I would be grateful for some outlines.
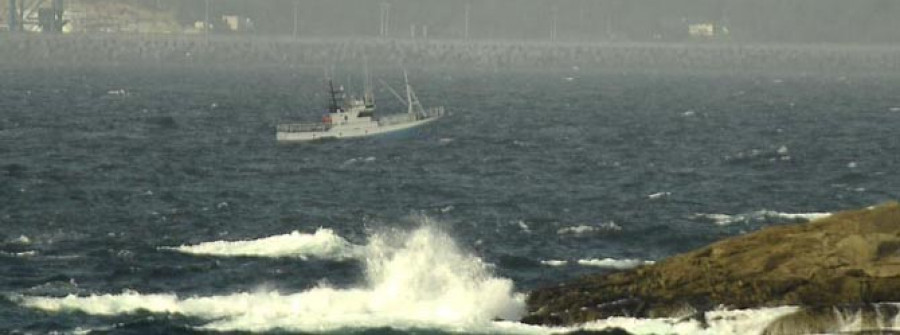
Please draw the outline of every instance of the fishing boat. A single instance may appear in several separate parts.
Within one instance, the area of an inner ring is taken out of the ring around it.
[[[444,107],[423,108],[409,83],[407,74],[404,72],[406,90],[405,99],[401,98],[399,94],[388,86],[389,90],[407,107],[407,112],[383,115],[376,115],[375,101],[368,78],[366,80],[366,88],[362,98],[347,97],[344,93],[343,87],[335,88],[333,83],[330,79],[328,83],[330,98],[327,114],[323,115],[321,122],[301,123],[286,123],[277,125],[276,137],[278,142],[295,142],[362,137],[389,133],[417,127],[439,119],[445,115]]]

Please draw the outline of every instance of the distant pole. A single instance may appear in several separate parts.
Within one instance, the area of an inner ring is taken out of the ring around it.
[[[552,8],[552,19],[551,24],[550,37],[551,41],[556,41],[557,39],[557,29],[558,11],[558,7],[554,5]]]
[[[586,21],[585,19],[587,15],[588,17],[588,10],[589,9],[585,8],[585,4],[583,2],[579,4],[579,29],[578,34],[580,38],[583,38],[587,30],[586,25]]]
[[[411,39],[415,39],[416,37],[416,26],[415,24],[411,24],[410,27],[410,37]]]
[[[390,16],[391,7],[390,3],[385,3],[385,36],[389,36],[390,34]]]
[[[601,7],[605,10],[605,17],[606,15],[605,24],[605,30],[607,40],[612,38],[612,8],[609,8],[606,6]]]
[[[205,0],[205,10],[204,27],[204,31],[206,40],[208,43],[209,38],[210,22],[210,0]]]
[[[293,21],[293,30],[292,35],[295,39],[298,38],[299,34],[299,1],[294,0]]]
[[[18,16],[17,25],[16,27],[17,31],[24,31],[25,12],[26,6],[26,0],[20,0],[18,8],[19,10]]]
[[[384,2],[380,4],[381,14],[381,23],[380,36],[385,37],[389,35],[390,27],[390,3]]]
[[[465,40],[469,40],[469,29],[470,21],[469,14],[470,16],[471,4],[466,2],[465,7],[465,15],[464,38]]]
[[[9,31],[17,31],[18,25],[18,12],[16,4],[16,0],[9,0],[9,6],[8,21]]]
[[[52,4],[53,16],[54,14],[53,32],[58,33],[62,33],[63,24],[64,2],[63,0],[53,0]]]

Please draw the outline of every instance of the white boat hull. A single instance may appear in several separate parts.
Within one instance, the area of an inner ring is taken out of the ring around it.
[[[297,132],[279,131],[275,134],[278,142],[298,142],[331,139],[338,139],[362,137],[378,135],[408,129],[426,124],[440,118],[439,116],[419,120],[389,125],[371,125],[367,124],[357,125],[350,125],[334,127],[324,131],[309,131]]]

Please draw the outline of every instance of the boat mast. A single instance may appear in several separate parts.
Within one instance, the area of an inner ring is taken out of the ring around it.
[[[331,104],[329,107],[329,112],[331,113],[335,113],[339,111],[340,107],[338,106],[337,99],[337,95],[338,91],[335,90],[331,79],[329,79],[329,90],[331,98]]]
[[[368,70],[367,59],[368,58],[364,57],[364,95],[363,99],[366,108],[374,108],[375,106],[374,94],[372,88],[371,77]]]
[[[412,97],[411,88],[409,84],[407,71],[404,68],[404,76],[406,88],[406,93],[408,112],[409,114],[413,114],[414,110],[412,101]]]
[[[419,101],[418,97],[414,93],[408,80],[408,74],[404,68],[404,77],[406,85],[406,91],[407,99],[406,104],[408,108],[408,114],[416,114],[417,111],[421,117],[425,116],[424,108]]]

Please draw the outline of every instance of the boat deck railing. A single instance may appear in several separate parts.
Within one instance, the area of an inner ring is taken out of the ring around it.
[[[443,116],[445,111],[443,106],[427,108],[422,113],[416,114],[410,114],[406,113],[380,116],[377,123],[382,126],[386,126],[417,121],[432,118]],[[327,131],[334,126],[328,123],[290,123],[288,124],[277,124],[277,132],[284,133],[313,132],[322,132]]]
[[[400,114],[396,114],[380,116],[378,120],[379,125],[384,126],[411,122],[416,120],[416,116],[412,114],[404,113]]]
[[[444,108],[443,106],[439,106],[437,107],[433,107],[429,108],[425,111],[426,117],[444,116],[445,112]]]
[[[291,124],[281,124],[277,125],[277,132],[289,133],[304,132],[309,132],[326,131],[330,129],[332,125],[325,123],[293,123]]]
[[[405,113],[381,116],[378,121],[381,126],[391,125],[405,123],[417,121],[425,119],[443,116],[445,113],[443,106],[438,107],[434,107],[426,109],[420,114],[411,114]]]

